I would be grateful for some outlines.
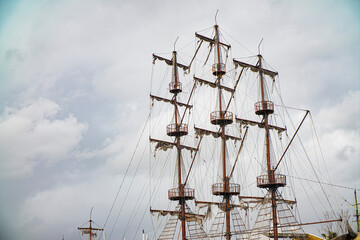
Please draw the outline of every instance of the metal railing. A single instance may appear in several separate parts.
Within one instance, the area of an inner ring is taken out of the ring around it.
[[[232,123],[233,121],[233,113],[228,111],[224,112],[225,111],[215,111],[210,114],[210,120],[212,123],[221,122],[227,122]]]
[[[188,133],[188,125],[186,124],[169,124],[167,127],[167,135],[184,135]]]
[[[224,74],[226,71],[226,65],[223,63],[216,63],[212,65],[212,70],[214,75],[217,75],[219,73]]]
[[[226,189],[226,184],[222,183],[216,183],[212,185],[212,191],[214,195],[219,195],[228,194],[235,195],[240,193],[240,184],[232,183],[228,183],[228,189]]]
[[[257,177],[257,186],[260,187],[265,187],[270,185],[285,186],[286,184],[286,176],[281,174],[274,174],[270,175],[270,178],[269,175],[262,175]]]
[[[177,82],[173,81],[174,82],[170,82],[169,85],[169,91],[172,92],[181,92],[182,90],[182,84],[181,82]]]
[[[190,188],[182,188],[184,189],[178,188],[175,188],[168,190],[168,198],[171,199],[177,200],[181,198],[190,199],[194,199],[195,196],[194,191],[195,193],[194,189]],[[182,195],[182,191],[183,189],[183,193]]]
[[[257,102],[254,104],[255,108],[255,112],[269,111],[272,112],[274,111],[274,103],[270,101],[259,101],[261,102]]]

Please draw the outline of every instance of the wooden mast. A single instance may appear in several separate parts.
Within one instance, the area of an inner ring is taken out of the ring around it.
[[[231,239],[230,216],[230,195],[225,193],[229,192],[229,180],[227,176],[226,169],[226,147],[225,128],[226,124],[221,124],[221,128],[222,150],[222,163],[223,171],[222,175],[223,175],[224,195],[226,207],[225,206],[226,220],[226,233],[225,235],[227,240]],[[217,76],[217,85],[220,86],[223,73],[223,71],[221,71],[221,63],[222,65],[221,56],[221,52],[220,50],[218,25],[215,25],[215,37],[217,56],[216,68],[219,70]],[[222,105],[222,91],[220,87],[218,87],[219,107],[220,113],[220,117],[224,119],[226,112],[223,112]]]
[[[78,231],[79,230],[83,231],[83,234],[88,234],[89,236],[89,240],[93,240],[93,236],[96,237],[96,233],[93,232],[100,231],[104,231],[104,229],[102,228],[96,228],[92,227],[92,222],[93,222],[91,218],[91,214],[90,213],[89,227],[78,227]]]
[[[264,111],[264,114],[265,132],[266,154],[267,170],[269,185],[269,190],[271,194],[272,210],[273,227],[274,237],[275,240],[278,240],[278,231],[277,210],[276,193],[277,187],[274,181],[275,181],[275,175],[274,173],[275,171],[271,169],[271,165],[270,144],[270,133],[269,129],[268,116],[271,113],[267,111]],[[261,97],[261,101],[263,109],[265,109],[264,105],[267,105],[264,92],[264,81],[262,71],[262,57],[259,53],[258,57],[259,59],[259,71],[260,79]]]
[[[180,216],[181,224],[182,240],[186,240],[186,228],[185,209],[184,188],[183,183],[182,185],[181,164],[181,150],[180,139],[180,135],[176,135],[177,160],[178,176],[178,187],[180,195],[179,202],[179,203],[181,207],[180,212],[181,210],[181,218]],[[177,55],[176,51],[173,51],[173,77],[174,85],[177,86],[179,85],[178,81],[177,62]],[[177,93],[179,92],[175,92],[174,95],[174,110],[175,126],[177,127],[179,126],[178,119],[177,95]]]
[[[160,144],[170,145],[175,147],[177,151],[176,158],[176,164],[175,164],[177,172],[175,171],[177,181],[175,184],[175,188],[168,189],[168,199],[172,201],[176,201],[179,203],[180,209],[171,212],[177,214],[181,224],[180,228],[179,239],[181,233],[181,239],[186,240],[186,220],[189,219],[189,213],[186,213],[186,201],[194,199],[194,189],[186,188],[182,178],[182,149],[193,151],[197,151],[198,149],[181,144],[181,136],[188,135],[188,125],[183,123],[183,117],[180,116],[179,107],[192,108],[189,104],[190,98],[187,104],[178,101],[178,94],[182,92],[182,86],[178,76],[178,67],[182,68],[185,72],[189,67],[177,62],[177,53],[175,50],[175,40],[173,54],[171,59],[167,59],[153,54],[154,61],[157,60],[166,61],[164,62],[172,67],[172,74],[171,81],[169,84],[169,92],[173,94],[173,98],[169,99],[149,94],[151,98],[160,101],[172,104],[174,107],[174,116],[171,123],[167,125],[166,131],[168,136],[175,137],[174,141],[167,141],[150,138],[150,142],[156,142]],[[161,211],[164,212],[170,212],[168,211],[150,209],[151,212]],[[165,228],[165,232],[170,230]],[[185,115],[186,109],[183,114]]]

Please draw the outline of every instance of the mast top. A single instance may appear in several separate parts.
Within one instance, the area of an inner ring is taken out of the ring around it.
[[[262,38],[258,46],[258,57],[262,57],[260,51],[260,47],[262,43],[264,38]]]
[[[92,216],[93,206],[90,211],[90,223],[92,220]]]
[[[217,9],[215,16],[215,27],[219,26],[217,24],[217,18],[216,20],[217,16],[217,15],[219,11],[219,9]]]
[[[176,49],[175,51],[176,48],[175,48],[177,40],[179,39],[179,36],[178,36],[175,41],[174,44],[174,48],[173,53],[176,53]]]

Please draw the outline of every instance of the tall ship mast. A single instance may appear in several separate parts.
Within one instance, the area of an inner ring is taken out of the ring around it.
[[[167,193],[170,209],[156,208],[151,207],[151,213],[168,217],[166,222],[162,224],[159,231],[154,233],[153,238],[161,240],[180,239],[276,239],[309,239],[294,213],[295,199],[284,199],[282,189],[287,186],[287,178],[281,171],[290,148],[309,112],[305,110],[300,122],[289,137],[287,128],[279,123],[276,108],[271,96],[279,73],[266,67],[265,61],[260,52],[251,59],[256,59],[255,65],[231,57],[231,45],[224,40],[219,26],[215,22],[210,36],[199,32],[195,33],[196,48],[186,63],[179,61],[179,55],[175,48],[170,57],[153,54],[153,63],[160,64],[165,74],[161,76],[168,84],[166,96],[151,93],[152,111],[151,116],[155,125],[165,125],[165,118],[168,124],[160,130],[150,129],[150,142],[155,144],[153,155],[160,155],[157,150],[164,150],[161,156],[156,157],[174,167],[172,186]],[[255,178],[246,171],[239,171],[241,165],[256,160],[261,166]],[[244,183],[254,181],[261,195],[243,194],[241,190],[249,187],[239,185],[239,180]],[[261,134],[251,136],[252,140],[256,140],[252,150],[248,147],[249,141],[248,136],[254,130]],[[154,112],[155,104],[172,106],[165,111]],[[245,96],[250,98],[252,105],[250,111],[243,100]],[[162,171],[158,171],[157,177],[160,181],[167,182]],[[240,87],[241,82],[247,82],[246,88],[251,86],[251,92]],[[166,150],[170,150],[174,153],[165,155]],[[245,151],[252,152],[246,159]],[[213,63],[209,60],[211,56],[215,57]],[[251,221],[249,214],[256,216]],[[252,94],[258,92],[257,98]],[[325,222],[339,221],[336,219]],[[171,77],[166,73],[171,71]],[[163,206],[167,203],[161,200]]]
[[[149,95],[153,99],[163,101],[166,103],[173,105],[173,113],[172,122],[166,126],[166,135],[174,139],[172,142],[156,139],[150,137],[150,141],[157,143],[157,148],[163,146],[167,146],[169,145],[176,148],[175,178],[173,183],[175,187],[168,190],[168,199],[177,203],[175,210],[169,210],[151,209],[152,214],[158,212],[174,215],[169,220],[158,238],[159,239],[173,239],[177,229],[178,222],[180,221],[180,233],[178,237],[184,240],[188,239],[188,236],[203,237],[207,237],[201,225],[197,220],[202,218],[202,216],[197,214],[192,213],[186,202],[194,199],[194,189],[187,187],[187,181],[188,177],[183,176],[185,172],[183,163],[182,150],[184,149],[197,152],[197,149],[187,146],[181,144],[181,137],[188,135],[188,125],[182,122],[187,110],[193,107],[187,103],[182,103],[178,101],[178,96],[182,91],[182,84],[179,79],[179,67],[186,71],[188,67],[177,62],[177,53],[174,48],[171,59],[166,59],[154,54],[153,56],[154,60],[158,59],[163,61],[172,67],[172,74],[171,81],[169,84],[169,91],[172,95],[171,99],[168,99],[153,95]],[[180,109],[180,106],[185,107],[185,109],[181,114]]]

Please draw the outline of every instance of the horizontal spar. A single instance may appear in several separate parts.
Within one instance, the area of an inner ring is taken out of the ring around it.
[[[215,40],[199,34],[197,33],[195,33],[195,36],[200,39],[210,43],[212,44],[216,44],[216,41]],[[231,45],[220,42],[219,43],[219,44],[224,46],[228,48],[228,49],[231,48]]]
[[[221,85],[219,85],[215,83],[199,78],[194,76],[194,80],[200,83],[201,84],[205,84],[213,88],[217,88],[217,87],[219,88],[227,91],[233,93],[235,90],[232,88]]]
[[[165,210],[151,209],[150,207],[150,212],[153,213],[159,213],[160,215],[165,216],[169,214],[172,216],[175,215],[181,215],[181,211],[173,211]],[[205,217],[205,215],[201,214],[189,213],[185,213],[186,222],[187,221],[191,221],[198,220],[202,221]]]
[[[175,101],[171,99],[168,99],[161,97],[150,94],[150,96],[153,100],[154,99],[158,101],[161,101],[173,104],[175,104]],[[194,107],[191,105],[190,105],[180,102],[176,101],[176,104],[179,106],[190,108]]]
[[[153,60],[154,58],[153,62],[157,61],[155,60],[165,61],[165,63],[172,66],[173,65],[173,61],[159,56],[154,54],[153,55]],[[189,66],[184,65],[179,63],[176,64],[176,65],[181,68],[185,71],[189,69]]]
[[[196,205],[200,204],[209,205],[215,205],[220,206],[224,204],[220,202],[218,202],[204,201],[200,201],[196,200],[195,203]],[[230,204],[231,209],[232,208],[237,207],[242,208],[246,208],[248,207],[243,205],[237,204]]]
[[[243,201],[246,203],[257,203],[262,201],[266,198],[265,197],[249,196],[239,196],[237,197],[241,200],[246,199],[252,199],[256,201]],[[296,201],[292,200],[278,199],[275,200],[281,202],[282,202],[282,201],[289,204],[296,204]]]
[[[155,149],[157,149],[159,148],[165,151],[170,148],[174,147],[175,145],[175,148],[177,144],[172,142],[165,141],[151,138],[149,138],[150,142],[154,142],[158,144],[156,145]],[[197,151],[197,149],[196,148],[184,145],[180,145],[181,150],[182,149],[185,149],[191,151]]]
[[[254,125],[258,125],[260,129],[265,127],[265,123],[261,122],[259,122],[251,120],[244,119],[238,118],[236,118],[236,121],[242,124],[256,126]],[[268,125],[269,129],[274,129],[278,131],[279,132],[287,131],[286,130],[286,128],[280,127],[274,125],[270,125],[270,124]]]
[[[278,72],[271,71],[263,68],[261,68],[258,66],[256,66],[243,62],[233,59],[235,66],[239,66],[245,68],[249,68],[254,72],[260,72],[260,70],[263,74],[267,75],[273,79],[278,75]]]
[[[196,127],[194,127],[196,134],[197,135],[201,136],[206,135],[211,135],[215,138],[217,138],[221,137],[222,133],[221,132],[217,132],[204,129]],[[225,133],[225,138],[228,139],[229,139],[237,141],[241,141],[241,139],[242,138],[233,136],[227,135]]]

